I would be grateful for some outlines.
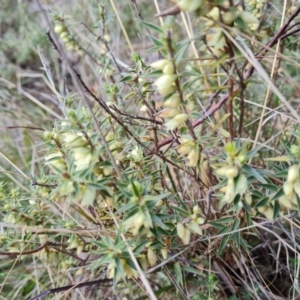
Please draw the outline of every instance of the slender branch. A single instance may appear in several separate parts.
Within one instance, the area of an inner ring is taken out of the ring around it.
[[[24,129],[30,129],[34,130],[45,131],[45,129],[39,127],[25,126],[9,126],[5,127],[0,127],[0,130],[15,129],[21,128]]]
[[[47,290],[48,291],[43,292],[36,296],[26,300],[40,300],[50,294],[52,294],[79,288],[91,286],[96,285],[102,285],[105,283],[109,283],[113,280],[109,279],[102,279],[98,280],[86,282],[61,287]]]

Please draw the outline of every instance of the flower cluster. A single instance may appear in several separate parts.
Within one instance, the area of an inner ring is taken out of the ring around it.
[[[236,9],[238,8],[232,8],[225,11],[221,11],[218,7],[214,7],[207,13],[206,18],[206,25],[211,28],[213,32],[206,35],[207,45],[210,49],[210,50],[216,57],[220,57],[225,51],[226,44],[226,40],[221,27],[217,23],[222,23],[228,26],[233,26],[238,18],[239,19],[249,26],[250,30],[254,26],[258,26],[258,21],[256,17],[251,13],[247,11],[241,10]]]
[[[246,3],[252,11],[253,16],[257,18],[258,19],[260,19],[262,14],[262,11],[267,1],[265,0],[245,0]],[[249,25],[250,29],[252,30],[256,30],[258,27],[258,22],[251,22],[254,24]]]
[[[178,4],[179,8],[183,11],[193,12],[197,10],[202,6],[206,6],[205,5],[207,1],[205,0],[180,0]]]
[[[241,168],[245,163],[247,158],[243,150],[238,151],[234,143],[228,143],[224,146],[227,153],[227,160],[228,164],[216,170],[216,174],[227,178],[227,185],[220,189],[224,194],[222,199],[220,205],[221,206],[232,203],[236,196],[239,195],[243,196],[248,188],[247,177],[241,172]]]
[[[186,245],[190,242],[191,234],[192,233],[196,234],[201,235],[203,234],[202,230],[199,225],[203,224],[205,219],[200,216],[201,209],[197,206],[193,206],[193,214],[187,219],[183,221],[185,222],[178,222],[177,225],[177,233],[178,237],[182,240],[183,244]]]
[[[239,168],[235,166],[224,166],[216,171],[217,175],[225,176],[227,179],[227,185],[222,188],[221,187],[221,191],[225,193],[223,198],[221,201],[221,205],[228,204],[232,203],[237,194],[242,195],[246,192],[248,187],[247,183],[247,179],[245,175],[244,174],[240,172]]]
[[[179,151],[180,155],[187,155],[188,161],[187,165],[191,167],[195,167],[198,165],[199,161],[199,145],[197,145],[195,141],[189,137],[183,137],[182,139],[182,143],[180,144],[178,148],[178,153]]]
[[[296,209],[298,201],[297,200],[297,196],[299,199],[300,195],[300,190],[299,169],[299,164],[296,164],[291,166],[288,170],[288,174],[287,179],[284,184],[283,187],[284,194],[283,196],[279,198],[279,202],[284,208],[291,209]]]
[[[158,91],[162,96],[166,96],[165,100],[162,105],[166,109],[159,115],[169,119],[165,124],[168,131],[176,129],[188,119],[188,115],[181,112],[180,107],[181,103],[180,98],[176,90],[175,82],[178,76],[174,72],[174,66],[172,61],[165,59],[163,59],[158,61],[151,64],[150,66],[155,69],[162,71],[163,75],[158,78],[154,83]]]
[[[69,31],[64,22],[61,18],[57,17],[55,18],[56,23],[54,26],[54,32],[58,34],[60,38],[64,43],[67,50],[72,51],[76,51],[79,55],[83,55],[84,53],[82,49],[78,44],[74,38]]]

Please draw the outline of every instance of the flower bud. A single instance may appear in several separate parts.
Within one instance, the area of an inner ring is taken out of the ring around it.
[[[207,16],[210,17],[215,20],[219,20],[220,16],[220,9],[217,7],[213,7],[209,13],[208,12]]]
[[[224,166],[220,168],[215,171],[216,174],[222,176],[227,176],[227,171],[231,169],[231,166]]]
[[[165,59],[161,59],[161,60],[154,62],[151,64],[150,65],[151,68],[159,70],[163,70],[165,66],[169,64],[170,62],[169,60]]]
[[[178,4],[179,8],[183,11],[193,12],[200,8],[203,3],[203,0],[180,0],[180,2]]]
[[[226,175],[228,178],[234,178],[238,176],[239,172],[239,171],[237,167],[231,167],[231,168],[227,170]]]
[[[195,142],[193,141],[187,141],[183,143],[179,146],[178,151],[181,155],[185,155],[190,153],[193,149],[195,145]]]
[[[225,13],[222,15],[222,19],[224,23],[224,24],[228,25],[232,25],[232,24],[234,21],[236,17],[235,13],[233,11],[229,11]]]
[[[177,128],[178,127],[188,119],[190,117],[186,114],[179,114],[172,119],[165,123],[165,124],[167,131],[171,131]]]
[[[186,225],[190,230],[196,234],[201,235],[203,234],[202,230],[197,223],[193,220],[191,221]]]
[[[177,233],[178,237],[182,239],[184,237],[185,233],[185,229],[184,225],[180,222],[178,223],[177,224]]]
[[[185,245],[189,244],[190,240],[191,232],[187,227],[185,230],[185,234],[182,239],[181,239],[184,245]]]
[[[180,102],[180,98],[178,94],[174,94],[170,97],[165,101],[164,101],[162,105],[165,107],[170,108],[177,108],[179,107],[181,103]]]
[[[66,27],[62,24],[56,24],[54,27],[54,31],[58,34],[59,34],[66,30]]]
[[[223,198],[222,202],[230,204],[228,203],[230,203],[234,200],[235,194],[235,190],[233,182],[232,184],[228,184],[227,187],[225,194]]]
[[[259,23],[257,18],[251,13],[246,11],[242,11],[239,16],[240,16],[241,19],[247,24],[253,24],[251,23],[255,24]]]
[[[261,206],[263,207],[258,207],[257,210],[258,212],[263,213],[267,210],[267,206]]]
[[[240,174],[238,180],[237,179],[236,190],[236,194],[238,194],[242,195],[246,192],[248,188],[247,179],[245,175],[244,174]]]
[[[188,156],[189,162],[188,161],[187,166],[194,167],[196,167],[198,163],[199,158],[198,155],[197,150],[196,152],[193,148],[193,151],[192,149]]]
[[[293,187],[295,192],[298,196],[299,198],[300,196],[300,180],[299,179],[293,183]]]
[[[168,249],[166,248],[164,248],[160,250],[161,254],[164,259],[167,259],[168,255]]]
[[[163,73],[169,75],[173,75],[174,73],[174,66],[172,62],[168,63],[163,69]]]
[[[297,164],[298,165],[293,165],[290,167],[289,167],[288,171],[287,182],[291,183],[295,181],[299,178],[299,165]]]
[[[71,147],[79,147],[88,145],[88,143],[81,135],[77,134],[70,133],[66,133],[63,135],[63,139],[66,145],[66,146]]]
[[[279,201],[280,205],[284,207],[284,208],[293,209],[294,207],[294,206],[290,200],[284,195],[285,196],[280,197],[278,201]]]
[[[165,74],[158,78],[154,83],[154,84],[157,88],[158,91],[163,95],[167,95],[170,93],[165,93],[167,89],[168,90],[172,90],[172,85],[176,79],[178,77],[175,75],[169,75]],[[163,93],[160,92],[163,91]]]
[[[283,186],[283,190],[285,194],[288,199],[291,199],[294,193],[294,187],[293,183],[289,182],[286,181]]]
[[[252,202],[252,197],[250,193],[248,191],[245,195],[245,200],[248,205],[251,206]]]
[[[52,132],[48,131],[45,131],[43,135],[44,139],[47,140],[51,140],[52,138]]]
[[[199,206],[197,205],[196,204],[193,208],[193,213],[198,214],[202,211],[201,210]]]
[[[172,118],[181,113],[181,111],[179,109],[175,108],[167,108],[163,110],[162,110],[159,115],[160,117],[165,118]]]
[[[151,267],[155,266],[157,262],[157,257],[154,251],[150,248],[148,248],[147,254],[147,258],[148,262]]]
[[[295,156],[300,156],[300,147],[297,145],[291,145],[290,150],[291,154]]]
[[[204,223],[205,219],[201,217],[199,217],[195,220],[196,222],[196,223],[200,225]]]

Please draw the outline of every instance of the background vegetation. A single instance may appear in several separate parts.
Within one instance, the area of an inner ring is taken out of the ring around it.
[[[178,5],[173,1],[31,1],[1,0],[0,29],[2,41],[0,45],[0,128],[0,299],[84,299],[300,299],[299,272],[300,151],[299,114],[299,65],[298,42],[300,4],[294,0],[275,1],[261,0],[180,0]]]

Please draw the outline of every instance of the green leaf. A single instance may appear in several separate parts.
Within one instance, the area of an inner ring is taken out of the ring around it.
[[[118,82],[122,83],[120,82],[129,82],[133,80],[133,76],[132,75],[128,75],[124,77]]]
[[[136,207],[137,205],[137,204],[132,202],[128,202],[128,203],[124,205],[123,203],[119,209],[118,207],[118,211],[117,209],[116,214],[119,214],[124,212],[128,210],[130,210]]]
[[[130,218],[139,212],[140,212],[140,207],[138,207],[134,206],[136,207],[132,209],[124,219],[124,221]]]
[[[246,174],[254,176],[256,179],[263,183],[267,183],[267,182],[261,174],[260,176],[260,173],[256,170],[250,166],[248,165],[244,165],[243,167],[243,171],[244,170]]]
[[[187,41],[185,44],[181,45],[180,49],[176,52],[175,57],[175,64],[178,65],[180,63],[183,56],[186,51],[190,45],[190,41]]]
[[[131,183],[134,194],[136,197],[140,197],[141,195],[139,190],[135,184],[133,179],[131,182]]]
[[[280,209],[281,209],[280,205],[278,201],[275,201],[273,205],[273,220],[275,220],[279,215]]]
[[[202,274],[201,272],[196,270],[189,266],[184,266],[186,265],[182,266],[182,270],[186,272],[201,276],[203,276],[203,272]]]
[[[241,239],[240,232],[236,232],[231,235],[231,240],[236,243],[237,247],[240,248]]]
[[[145,247],[149,241],[146,239],[137,246],[133,249],[134,254],[137,255],[141,252],[142,252]]]
[[[251,214],[252,210],[250,205],[243,199],[241,200],[242,202],[244,207],[249,214]]]
[[[232,226],[232,230],[234,231],[239,228],[240,223],[240,219],[238,218],[237,217],[234,221],[233,225]]]
[[[227,245],[229,240],[229,236],[230,235],[226,236],[223,237],[218,250],[218,255],[222,255],[221,254]]]
[[[154,213],[150,213],[151,217],[153,221],[154,222],[162,228],[165,229],[167,229],[167,226],[162,222],[160,218],[155,215]]]
[[[181,266],[179,262],[176,262],[174,265],[176,280],[182,287],[183,284],[183,278],[182,273]]]
[[[264,194],[257,190],[251,190],[252,196],[253,194],[253,199],[255,200],[260,199],[264,197]]]
[[[282,186],[275,194],[272,198],[271,201],[277,200],[278,199],[284,195],[284,192]]]
[[[233,219],[232,217],[225,217],[217,220],[209,221],[209,225],[210,224],[214,226],[214,224],[223,224],[221,225],[225,224],[230,223],[234,220]]]
[[[296,192],[297,202],[298,213],[300,214],[300,198]]]
[[[263,207],[267,205],[269,201],[269,197],[266,197],[262,199],[255,205],[255,208]]]
[[[278,186],[271,184],[265,183],[267,184],[261,183],[259,183],[256,185],[267,189],[268,190],[272,191],[273,192],[277,192],[278,190]]]
[[[106,264],[110,263],[113,259],[108,255],[103,255],[101,258],[94,261],[93,260],[93,264],[91,264],[92,269],[97,269],[104,265],[105,264]],[[98,252],[97,254],[99,254]]]
[[[123,279],[126,283],[126,280],[123,268],[121,262],[120,258],[116,258],[115,261],[116,267],[115,274],[118,273],[122,276]]]
[[[138,19],[139,23],[143,26],[149,29],[159,33],[163,33],[163,30],[159,27],[151,23]]]
[[[160,40],[151,35],[148,35],[148,36],[156,47],[159,49],[163,49],[165,46]]]
[[[25,283],[22,293],[23,298],[24,297],[28,295],[34,288],[36,284],[36,282],[34,280],[30,279],[26,281],[26,285]]]
[[[231,227],[227,226],[225,227],[223,227],[217,234],[217,235],[221,235],[227,233],[231,231]]]
[[[149,211],[146,207],[142,207],[142,211],[148,224],[152,229],[153,225],[153,224],[150,212]]]

